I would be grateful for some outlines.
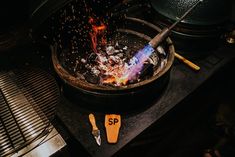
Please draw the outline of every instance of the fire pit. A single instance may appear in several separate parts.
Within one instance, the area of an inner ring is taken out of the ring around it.
[[[52,58],[54,67],[58,75],[66,83],[63,85],[65,95],[80,102],[81,105],[108,112],[113,111],[124,111],[131,110],[146,106],[148,102],[157,98],[168,82],[170,70],[174,59],[174,46],[169,38],[159,46],[156,50],[152,50],[145,45],[161,30],[157,27],[140,19],[128,17],[111,20],[107,22],[103,22],[99,19],[91,17],[87,17],[87,22],[75,27],[70,24],[75,21],[63,18],[60,30],[55,39],[55,43],[52,47]],[[69,25],[66,21],[70,21]]]

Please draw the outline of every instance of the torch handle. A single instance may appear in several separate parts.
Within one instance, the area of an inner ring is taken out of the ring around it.
[[[154,37],[149,43],[149,45],[153,47],[154,48],[155,48],[164,40],[169,36],[170,32],[171,31],[167,28],[164,28],[161,32]]]
[[[172,29],[186,17],[199,3],[203,2],[203,0],[198,0],[195,4],[186,11],[178,20],[169,27],[167,28],[165,28],[150,41],[149,44],[150,45],[154,48],[155,48],[164,40],[168,37]]]
[[[175,52],[175,57],[187,65],[191,68],[196,71],[199,71],[200,69],[200,67],[192,62],[185,58],[179,54]]]

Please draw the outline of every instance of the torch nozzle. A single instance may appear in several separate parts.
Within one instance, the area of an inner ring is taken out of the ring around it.
[[[186,17],[199,3],[203,2],[203,0],[198,0],[195,4],[186,11],[178,20],[169,27],[167,27],[161,30],[163,31],[159,32],[160,33],[156,35],[149,43],[149,45],[150,45],[154,48],[155,48],[164,40],[168,37],[172,29]]]

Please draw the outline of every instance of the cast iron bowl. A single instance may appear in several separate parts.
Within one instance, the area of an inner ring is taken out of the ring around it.
[[[232,21],[232,17],[231,0],[203,0],[186,18],[173,29],[171,37],[175,41],[174,45],[178,47],[176,48],[196,53],[192,54],[184,54],[191,59],[192,56],[196,57],[205,56],[205,51],[209,53],[210,50],[215,49],[222,43],[223,37],[225,33],[229,32],[233,24]],[[153,18],[157,23],[163,27],[169,26],[180,17],[184,14],[183,13],[199,0],[150,0],[153,11]]]
[[[228,21],[231,15],[231,1],[229,0],[223,0],[225,1],[219,0],[203,0],[203,2],[193,10],[191,14],[182,21],[182,23],[198,26],[203,26],[218,25],[227,21]],[[150,0],[152,5],[154,9],[162,15],[170,19],[175,21],[179,17],[181,17],[183,13],[199,0]]]
[[[138,109],[143,108],[151,104],[153,100],[157,99],[161,94],[163,90],[166,86],[169,80],[170,72],[174,59],[174,47],[170,38],[167,38],[164,42],[167,48],[166,50],[167,54],[167,63],[162,70],[156,73],[151,77],[140,82],[123,86],[110,86],[94,84],[88,82],[77,78],[70,73],[66,68],[62,66],[58,58],[58,53],[56,44],[52,46],[52,59],[55,70],[63,82],[64,82],[63,89],[65,95],[72,100],[77,102],[79,105],[96,110],[107,112],[114,112],[133,111]],[[142,20],[136,18],[126,17],[124,26],[122,22],[122,27],[126,30],[130,30],[137,33],[131,34],[136,36],[136,38],[141,38],[145,40],[147,45],[149,40],[157,34],[160,30],[159,28],[152,24]]]

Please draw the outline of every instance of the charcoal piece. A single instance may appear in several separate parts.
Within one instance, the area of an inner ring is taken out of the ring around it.
[[[157,65],[160,60],[159,55],[157,53],[153,53],[149,58],[148,61],[149,63],[154,65],[155,67]]]
[[[87,82],[94,84],[99,84],[100,80],[100,78],[98,76],[94,75],[89,72],[88,72],[84,74],[84,76]]]
[[[111,56],[109,57],[109,61],[112,65],[112,63],[115,64],[119,63],[121,59],[117,56]]]
[[[115,48],[112,46],[107,46],[106,49],[106,53],[109,55],[111,55],[115,53]],[[119,51],[118,50],[118,52],[119,52]]]
[[[139,79],[145,79],[145,78],[153,76],[154,72],[154,65],[149,63],[148,64],[144,64],[143,68],[140,73],[139,75]]]
[[[77,72],[76,74],[75,74],[77,79],[84,80],[85,80],[85,77],[81,74]]]
[[[124,45],[123,50],[127,50],[128,48],[129,47],[125,46]]]
[[[120,58],[123,58],[124,56],[124,54],[122,53],[118,53],[116,56]]]
[[[86,62],[87,61],[83,58],[82,57],[81,62],[85,64]]]
[[[115,44],[115,49],[120,49],[119,43],[117,41]]]
[[[88,63],[91,64],[96,64],[96,62],[97,54],[93,53],[91,54],[90,54],[87,60]]]
[[[100,74],[100,70],[98,70],[98,67],[92,67],[91,70],[92,73],[97,76]]]
[[[165,57],[166,55],[166,53],[163,47],[162,46],[158,46],[157,48],[157,52],[161,55]]]

